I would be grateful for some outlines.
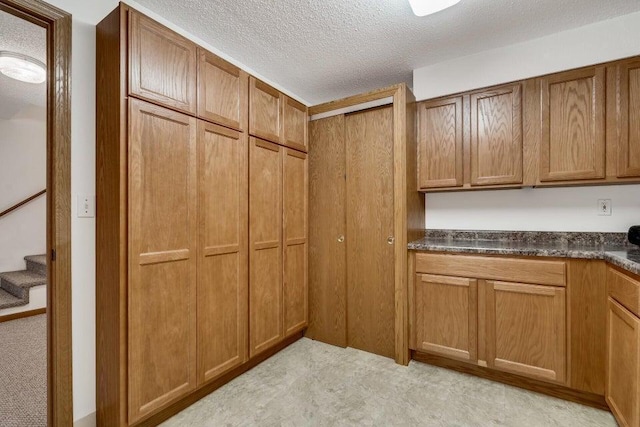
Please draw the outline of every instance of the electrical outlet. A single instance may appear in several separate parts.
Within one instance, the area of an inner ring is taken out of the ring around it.
[[[77,198],[77,216],[80,218],[91,218],[95,217],[95,198],[92,196],[83,196],[79,195]]]
[[[598,215],[601,216],[610,216],[612,215],[611,204],[611,199],[599,199],[598,202]]]

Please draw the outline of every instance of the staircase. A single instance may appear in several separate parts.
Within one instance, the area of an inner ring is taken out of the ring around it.
[[[25,256],[26,266],[26,270],[10,272],[0,273],[0,309],[22,306],[29,304],[29,292],[31,287],[45,285],[47,284],[47,268],[45,255]]]

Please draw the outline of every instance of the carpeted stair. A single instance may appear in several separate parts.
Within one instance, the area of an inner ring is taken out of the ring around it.
[[[27,270],[0,273],[0,309],[22,306],[28,304],[29,300],[29,292],[30,288],[47,284],[47,268],[45,255],[26,256],[25,259]]]

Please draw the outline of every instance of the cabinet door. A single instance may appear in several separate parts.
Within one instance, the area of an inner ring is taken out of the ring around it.
[[[593,67],[591,68],[558,74],[541,79],[542,133],[540,163],[540,181],[565,181],[591,179],[603,179],[605,175],[605,67]]]
[[[487,363],[490,368],[498,369],[538,379],[560,383],[565,383],[566,359],[566,325],[565,288],[502,282],[487,281],[486,312],[486,343]]]
[[[608,113],[615,116],[616,129],[610,129],[613,136],[613,142],[617,149],[617,176],[621,178],[640,177],[640,59],[635,59],[619,63],[610,69],[615,73],[616,85],[616,109]]]
[[[196,119],[131,98],[129,106],[129,272],[128,299],[128,380],[129,422],[132,423],[144,416],[187,394],[196,387],[196,196]]]
[[[147,17],[130,9],[129,16],[129,94],[182,111],[195,114],[196,110],[196,77],[197,57],[195,44]]]
[[[246,130],[248,109],[248,77],[247,73],[205,50],[199,48],[198,77],[198,117],[241,131]]]
[[[307,160],[306,154],[290,149],[285,149],[283,177],[284,231],[284,298],[285,332],[287,336],[297,332],[307,326],[308,313],[307,296]]]
[[[285,99],[284,106],[284,113],[283,117],[284,123],[284,137],[283,144],[300,151],[307,151],[307,107],[300,103],[290,98],[283,95]]]
[[[282,139],[281,135],[283,118],[282,120],[282,96],[277,90],[253,77],[250,77],[249,102],[249,131],[251,135],[273,142],[280,143]]]
[[[610,297],[608,301],[608,326],[607,335],[608,341],[607,350],[608,354],[607,361],[607,381],[605,393],[606,400],[617,420],[623,426],[640,426],[640,320]]]
[[[420,274],[416,276],[415,288],[416,330],[416,350],[425,351],[470,362],[477,362],[477,280],[473,279]]]
[[[418,118],[418,181],[419,189],[463,186],[463,120],[462,97],[456,97],[442,100],[419,103]]]
[[[471,94],[471,130],[470,134],[471,172],[471,185],[521,184],[523,167],[522,156],[523,150],[521,84],[516,84],[478,93]]]
[[[223,127],[199,121],[198,125],[199,229],[199,254],[197,292],[198,384],[209,381],[245,361],[247,357],[248,307],[248,228],[247,135]]]
[[[250,191],[249,195],[250,207],[250,353],[252,357],[278,343],[283,337],[283,280],[282,243],[282,147],[256,138],[250,138]]]

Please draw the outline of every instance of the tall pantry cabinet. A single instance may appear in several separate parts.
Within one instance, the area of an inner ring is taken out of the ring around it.
[[[307,324],[307,224],[306,107],[122,3],[97,26],[97,312],[97,423],[102,426],[155,424],[235,377],[299,337]],[[257,97],[256,88],[267,95]]]

